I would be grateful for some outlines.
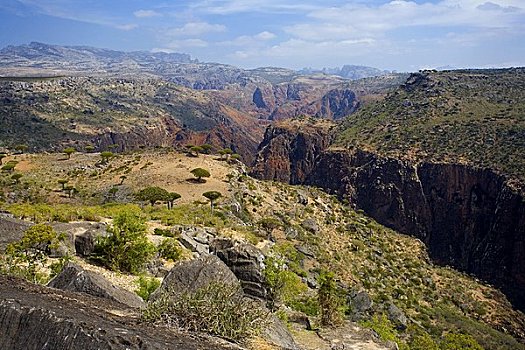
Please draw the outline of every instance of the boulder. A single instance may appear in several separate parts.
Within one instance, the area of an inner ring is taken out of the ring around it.
[[[306,230],[312,232],[310,233],[315,233],[319,232],[319,226],[316,220],[312,218],[308,218],[301,223],[301,226]]]
[[[0,251],[4,251],[8,244],[17,241],[21,239],[26,229],[33,225],[33,223],[13,218],[3,214],[0,217]]]
[[[268,325],[262,332],[262,337],[268,342],[279,347],[280,349],[289,350],[294,350],[298,349],[298,347],[286,326],[280,319],[273,315],[271,315]]]
[[[160,287],[150,296],[150,300],[155,300],[165,294],[174,295],[188,293],[192,293],[211,284],[217,282],[227,284],[241,285],[239,281],[230,269],[224,263],[221,259],[213,255],[206,255],[196,259],[188,261],[184,261],[173,267],[164,279]]]
[[[88,294],[93,296],[112,300],[133,308],[140,308],[146,306],[140,297],[133,293],[122,288],[116,286],[102,276],[94,272],[85,270],[81,267],[73,263],[69,262],[61,272],[48,283],[48,287],[64,290]]]
[[[264,270],[264,254],[257,248],[251,244],[235,242],[229,239],[216,239],[211,243],[210,248],[211,252],[219,257],[230,269],[240,281],[244,291],[247,296],[254,297],[260,299],[265,299],[267,294],[263,270]]]
[[[387,313],[389,320],[393,322],[396,327],[401,330],[402,330],[406,329],[408,320],[406,316],[402,310],[392,303],[390,303],[389,307],[388,305]]]
[[[367,292],[363,290],[359,291],[354,291],[349,292],[347,301],[349,308],[350,316],[353,321],[357,321],[363,319],[372,308],[373,306],[373,302]]]

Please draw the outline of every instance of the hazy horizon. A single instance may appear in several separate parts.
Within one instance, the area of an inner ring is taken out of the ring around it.
[[[294,69],[311,68],[316,69],[340,67],[346,64],[369,66],[387,70],[414,71],[425,68],[498,68],[525,65],[525,3],[521,0],[507,0],[375,1],[328,1],[308,0],[299,4],[289,1],[214,0],[188,1],[137,0],[133,1],[93,1],[80,2],[69,0],[7,0],[0,2],[0,47],[28,44],[33,41],[66,46],[88,46],[123,51],[176,52],[190,54],[192,58],[205,62],[217,62],[247,68],[270,66]]]

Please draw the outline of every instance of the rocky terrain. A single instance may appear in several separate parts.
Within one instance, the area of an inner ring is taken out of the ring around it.
[[[517,306],[523,309],[525,297],[523,290],[525,259],[523,243],[525,224],[521,156],[524,150],[518,135],[523,132],[522,119],[522,104],[515,99],[521,90],[514,88],[523,82],[521,69],[497,71],[449,72],[414,74],[402,88],[392,94],[379,104],[373,104],[347,119],[342,127],[331,135],[336,140],[329,145],[325,126],[304,128],[287,122],[267,130],[254,167],[254,174],[261,178],[318,186],[338,195],[364,211],[383,224],[421,239],[428,247],[432,258],[438,263],[451,265],[473,274],[502,288]],[[474,99],[486,107],[482,111],[471,107]],[[451,90],[457,91],[452,100],[447,99]],[[306,140],[308,144],[297,144],[297,139]],[[446,140],[448,148],[436,143]],[[460,93],[471,97],[459,100]],[[471,88],[459,90],[465,83]],[[429,101],[420,100],[425,93]]]
[[[286,185],[278,182],[263,182],[248,177],[241,163],[229,163],[215,155],[186,156],[170,150],[119,155],[105,164],[98,163],[99,153],[76,153],[66,160],[62,154],[33,155],[15,155],[18,162],[15,171],[24,175],[15,183],[8,172],[2,172],[3,209],[15,217],[0,219],[0,232],[11,232],[2,242],[9,243],[20,239],[27,228],[34,223],[51,222],[56,231],[66,233],[70,244],[56,253],[68,251],[76,265],[68,265],[48,286],[67,290],[63,292],[19,283],[19,287],[7,285],[0,291],[14,295],[2,305],[6,324],[12,324],[6,339],[20,339],[19,330],[30,325],[36,316],[44,327],[64,327],[68,332],[57,333],[57,337],[87,333],[102,344],[110,343],[115,348],[157,346],[149,334],[169,332],[155,339],[160,342],[166,339],[182,345],[188,336],[203,348],[216,341],[193,333],[175,334],[160,320],[152,331],[149,322],[139,323],[136,302],[128,293],[136,290],[136,277],[126,273],[114,272],[94,263],[94,240],[112,226],[112,221],[122,212],[132,213],[146,220],[148,240],[159,246],[166,240],[175,239],[181,252],[175,263],[156,255],[144,271],[151,278],[164,281],[153,300],[157,300],[162,291],[196,289],[206,286],[210,277],[241,286],[246,296],[264,303],[277,303],[276,314],[287,323],[293,339],[278,327],[240,346],[252,349],[276,349],[275,344],[289,348],[328,350],[338,346],[360,349],[384,349],[413,344],[424,333],[437,342],[450,332],[468,333],[487,349],[521,349],[524,337],[525,315],[514,310],[501,292],[467,275],[432,264],[424,245],[420,240],[394,232],[318,189]],[[335,328],[321,326],[316,294],[320,290],[319,276],[326,269],[337,275],[337,287],[343,297],[344,320]],[[164,203],[139,205],[133,193],[149,185],[157,185],[182,194],[173,209],[168,209]],[[68,306],[78,308],[77,304],[62,303],[62,309],[54,310],[58,306],[44,299],[39,308],[31,308],[34,292],[59,301],[65,295],[76,303],[91,303],[89,298],[73,292],[114,300],[100,303],[95,311],[87,308],[76,318]],[[195,166],[205,166],[213,175],[204,183],[188,181],[189,169]],[[212,212],[202,193],[214,189],[224,194]],[[91,324],[108,313],[106,326],[117,331],[100,334]],[[71,197],[61,190],[57,178],[67,179],[78,191]],[[285,282],[276,299],[272,273],[285,274]],[[47,328],[43,328],[26,341],[45,342]],[[300,128],[305,133],[315,130],[315,120],[309,120],[309,128]],[[332,127],[329,122],[317,122],[323,124],[319,136]],[[296,168],[311,173],[309,162]],[[20,323],[13,310],[23,314]],[[118,183],[122,173],[127,175],[122,184]],[[382,332],[389,328],[394,336]],[[288,122],[299,127],[300,121]],[[284,137],[284,127],[278,137]],[[121,322],[117,326],[108,322]]]
[[[302,75],[290,70],[270,67],[247,70],[222,64],[201,63],[181,54],[133,52],[129,53],[86,47],[68,47],[35,43],[21,46],[11,46],[0,50],[0,115],[2,147],[13,147],[24,142],[34,150],[51,149],[78,142],[84,144],[91,143],[102,149],[114,144],[121,149],[135,149],[139,147],[170,146],[179,144],[208,143],[233,149],[250,164],[266,125],[265,120],[285,119],[303,114],[330,119],[339,119],[352,113],[371,99],[376,99],[403,81],[403,75],[390,74],[358,81],[352,81],[333,75],[320,74]]]

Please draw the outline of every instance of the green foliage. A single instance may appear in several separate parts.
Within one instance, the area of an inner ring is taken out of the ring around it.
[[[76,149],[72,147],[68,147],[63,150],[63,154],[64,152],[69,160],[71,156],[71,155],[76,152]]]
[[[289,306],[293,306],[296,310],[301,300],[305,299],[305,294],[308,290],[307,286],[303,283],[298,275],[287,269],[286,263],[281,257],[269,256],[265,260],[265,267],[263,272],[268,293],[268,305],[272,310],[276,309],[279,303],[283,303]]]
[[[243,341],[254,335],[258,334],[267,323],[268,315],[257,302],[244,297],[242,290],[238,286],[219,283],[213,283],[192,293],[187,293],[171,298],[165,295],[154,301],[149,303],[147,308],[143,312],[143,319],[148,322],[164,322],[169,325],[174,324],[186,330],[204,332],[236,341]]]
[[[387,341],[392,341],[397,343],[400,348],[406,348],[406,344],[399,339],[398,334],[395,327],[385,314],[377,315],[376,313],[371,319],[361,322],[361,326],[372,329],[379,335],[382,340]]]
[[[140,276],[135,282],[138,286],[138,287],[135,291],[135,293],[141,297],[144,301],[148,301],[150,297],[151,294],[160,286],[160,282],[157,278],[151,277],[149,278],[144,276]]]
[[[461,334],[450,333],[445,335],[443,339],[440,344],[440,349],[443,350],[483,350],[483,348],[471,335]]]
[[[276,229],[283,226],[282,222],[278,219],[274,217],[264,217],[257,222],[258,226],[262,227],[262,228],[270,233],[275,229]]]
[[[23,177],[23,174],[19,173],[16,173],[12,175],[11,178],[12,179],[18,184],[20,179]]]
[[[212,210],[213,212],[214,205],[214,201],[223,196],[222,195],[220,192],[216,191],[207,191],[209,192],[204,192],[202,195],[208,199],[210,200],[211,211]]]
[[[342,309],[344,302],[340,295],[335,279],[335,276],[333,272],[323,270],[320,273],[318,281],[319,285],[318,292],[318,299],[321,315],[321,324],[324,326],[334,326],[341,323],[344,312]]]
[[[204,181],[202,178],[206,177],[210,177],[211,175],[208,170],[201,168],[196,168],[190,171],[193,176],[197,178],[197,181],[201,182],[205,182]]]
[[[218,152],[221,157],[221,159],[227,158],[234,152],[229,148],[224,148]]]
[[[39,270],[47,265],[48,256],[53,249],[57,249],[66,237],[62,234],[57,234],[51,226],[43,224],[37,224],[28,228],[24,233],[23,237],[17,242],[9,244],[6,249],[5,258],[2,268],[3,272],[17,275],[25,278],[34,283],[44,283],[47,279],[47,275]]]
[[[23,153],[27,151],[29,148],[29,146],[25,144],[19,144],[15,146],[15,150],[19,152],[19,153]]]
[[[156,228],[154,230],[154,235],[157,235],[165,237],[175,237],[175,235],[170,229],[166,229]]]
[[[144,266],[153,256],[155,252],[155,246],[150,242],[146,236],[146,228],[142,219],[132,213],[124,211],[116,216],[113,221],[113,226],[108,229],[109,235],[105,237],[100,237],[97,242],[95,251],[102,263],[107,267],[114,270],[136,274],[143,270]]]
[[[65,190],[65,185],[70,181],[66,179],[60,179],[56,181],[62,186],[62,190]]]
[[[424,334],[415,335],[410,343],[410,349],[413,350],[439,350],[439,348],[435,341],[432,338],[428,333],[424,333]]]
[[[193,146],[190,148],[190,152],[196,156],[198,157],[199,153],[201,153],[205,150],[202,147],[198,146]]]
[[[104,163],[107,163],[109,160],[110,159],[115,156],[113,152],[109,151],[104,151],[100,153],[101,158]]]
[[[15,168],[18,163],[17,161],[12,160],[6,163],[6,164],[2,166],[1,170],[9,172],[12,172]]]
[[[169,195],[168,191],[164,189],[157,186],[149,186],[139,191],[135,196],[138,200],[147,201],[153,206],[158,201],[162,201],[167,200]]]
[[[157,248],[160,256],[165,259],[174,261],[178,261],[182,255],[182,249],[177,239],[172,238],[168,238],[163,240]]]
[[[86,152],[90,153],[94,151],[95,149],[96,148],[92,145],[86,145],[84,148]]]
[[[213,148],[213,146],[209,144],[204,144],[200,146],[202,149],[204,153],[209,154],[210,152]]]

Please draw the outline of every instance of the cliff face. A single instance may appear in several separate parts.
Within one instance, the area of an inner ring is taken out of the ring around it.
[[[486,280],[502,288],[518,308],[525,309],[525,197],[511,188],[504,177],[486,169],[475,168],[459,164],[425,163],[413,164],[409,162],[380,156],[366,151],[345,151],[324,150],[318,146],[325,139],[315,134],[300,137],[309,144],[300,146],[282,140],[294,140],[301,135],[288,135],[282,129],[274,139],[269,138],[259,154],[254,173],[257,177],[317,186],[346,199],[379,222],[396,230],[419,238],[428,246],[431,256],[437,263],[448,264]],[[298,173],[293,172],[301,164],[309,164],[298,168]]]
[[[292,184],[298,184],[303,182],[307,175],[311,173],[315,165],[316,157],[331,143],[330,128],[333,124],[329,122],[319,122],[315,123],[316,127],[305,125],[300,126],[291,121],[286,123],[275,124],[268,127],[265,133],[264,138],[258,149],[258,153],[253,166],[252,174],[257,177],[264,179],[285,182]]]

